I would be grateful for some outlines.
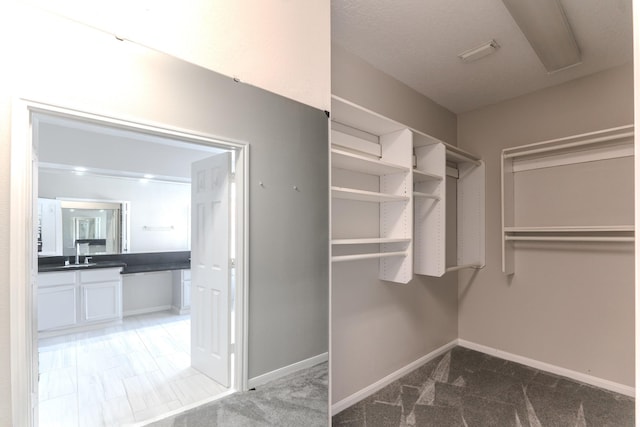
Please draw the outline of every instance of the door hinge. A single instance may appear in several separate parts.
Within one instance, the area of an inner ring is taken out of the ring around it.
[[[235,258],[231,258],[229,264],[231,268],[235,268],[236,266],[236,260]]]
[[[232,172],[229,174],[229,178],[231,182],[235,182],[236,176],[236,174]]]

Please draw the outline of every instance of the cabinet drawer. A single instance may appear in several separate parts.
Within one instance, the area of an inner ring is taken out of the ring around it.
[[[80,282],[83,283],[99,282],[118,281],[122,278],[120,274],[121,268],[103,268],[101,269],[97,269],[85,271],[80,271]]]
[[[63,272],[57,272],[39,273],[37,279],[38,287],[43,287],[60,285],[75,284],[76,277],[76,273],[73,271],[65,271]]]

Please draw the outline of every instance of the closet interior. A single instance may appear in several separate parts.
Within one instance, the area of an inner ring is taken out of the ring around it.
[[[332,97],[332,121],[331,126],[332,262],[350,262],[366,259],[379,259],[379,276],[381,280],[398,283],[408,283],[415,274],[439,277],[446,273],[464,268],[482,268],[485,262],[484,247],[484,162],[473,155],[338,97]],[[456,227],[447,226],[447,206],[456,207]],[[456,237],[456,248],[447,248],[447,230],[454,230]],[[447,185],[447,178],[455,180],[455,185]],[[455,203],[446,203],[449,197],[455,198]]]

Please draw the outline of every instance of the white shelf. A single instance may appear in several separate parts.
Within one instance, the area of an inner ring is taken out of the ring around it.
[[[633,225],[621,225],[619,226],[550,226],[542,227],[544,226],[524,227],[505,227],[504,230],[507,233],[596,233],[629,232],[633,232],[635,228]]]
[[[414,197],[420,198],[433,199],[437,201],[441,201],[441,197],[437,195],[429,193],[418,192],[414,191],[413,194]]]
[[[361,254],[350,255],[334,256],[332,258],[332,262],[339,262],[359,260],[374,259],[386,258],[397,257],[407,257],[408,254],[407,251],[398,251],[396,252],[381,252]]]
[[[632,236],[582,236],[578,235],[570,236],[551,236],[547,235],[541,236],[536,236],[508,235],[503,238],[507,241],[534,241],[565,242],[634,242],[635,238]]]
[[[445,177],[432,173],[416,169],[413,170],[414,179],[414,183],[416,183],[428,181],[442,181]]]
[[[411,242],[411,238],[354,238],[350,239],[335,239],[331,240],[331,245],[361,245],[376,244],[399,243],[407,243]]]
[[[331,155],[332,167],[337,168],[345,169],[367,174],[380,176],[399,173],[405,173],[409,171],[409,168],[386,162],[369,158],[356,154],[333,148],[331,151]]]
[[[623,225],[625,226],[562,226],[540,227],[505,227],[504,232],[505,232],[504,241],[536,241],[559,242],[634,242],[634,235],[620,235],[634,233],[634,226]]]
[[[615,128],[557,139],[531,144],[505,149],[503,151],[503,158],[508,159],[512,158],[544,155],[551,153],[563,151],[575,152],[585,147],[600,146],[617,143],[624,143],[633,145],[634,125],[628,125]]]
[[[411,199],[407,196],[397,195],[374,192],[340,187],[332,187],[332,197],[341,199],[377,203],[387,202],[408,201]]]

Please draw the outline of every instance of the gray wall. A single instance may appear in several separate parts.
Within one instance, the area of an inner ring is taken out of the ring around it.
[[[440,279],[417,276],[407,285],[384,282],[378,279],[378,265],[376,260],[337,263],[332,266],[332,308],[331,352],[332,374],[331,381],[333,404],[370,385],[399,369],[457,338],[457,274],[449,274]],[[335,45],[332,52],[332,93],[402,123],[452,143],[456,141],[456,119],[455,115]]]
[[[249,377],[254,377],[328,351],[328,192],[327,119],[324,112],[227,78],[156,52],[68,22],[61,24],[52,19],[42,30],[50,35],[46,38],[29,39],[27,27],[19,55],[8,60],[20,71],[20,79],[8,86],[0,86],[0,133],[0,229],[6,237],[10,226],[8,214],[9,144],[10,117],[7,106],[11,95],[129,119],[161,124],[175,128],[249,142],[250,154]],[[0,280],[0,401],[9,402],[9,330],[8,248],[6,239],[0,239],[0,269],[4,280]],[[5,415],[8,409],[1,403],[0,412]],[[264,189],[258,185],[259,180],[265,183]]]
[[[500,151],[504,148],[633,123],[633,68],[627,65],[458,116],[459,146],[481,156],[486,162],[486,266],[472,281],[466,273],[460,273],[459,332],[462,339],[630,386],[634,385],[634,257],[632,245],[537,245],[521,247],[516,254],[515,275],[510,280],[501,273],[500,212]],[[591,175],[600,173],[601,179],[613,183],[603,190],[610,193],[605,199],[594,197],[589,200],[574,200],[603,218],[601,223],[633,223],[633,161],[628,159],[598,166],[612,169],[603,172],[587,164],[565,169],[566,176],[555,176],[559,181],[573,179],[585,167]],[[523,199],[519,206],[526,210],[538,209],[537,216],[544,219],[545,211]],[[596,220],[583,213],[573,219],[584,223]],[[601,184],[590,187],[595,190],[603,188]]]

